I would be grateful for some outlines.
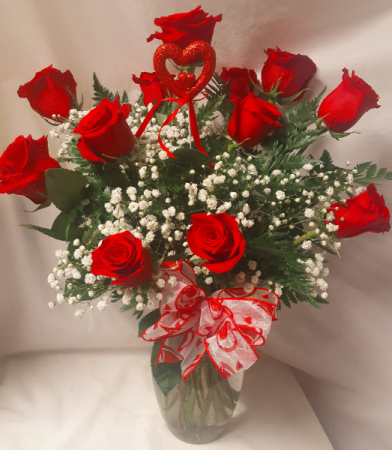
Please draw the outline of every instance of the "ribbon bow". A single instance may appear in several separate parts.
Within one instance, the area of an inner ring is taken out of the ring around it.
[[[162,263],[162,278],[167,282],[162,289],[163,298],[160,304],[161,317],[156,324],[145,330],[142,336],[145,341],[163,340],[156,363],[182,361],[181,366],[182,374],[184,381],[195,368],[206,352],[224,379],[243,369],[248,368],[259,358],[254,347],[263,345],[268,335],[272,322],[275,318],[275,310],[279,303],[279,297],[265,288],[256,288],[250,293],[246,293],[243,288],[224,289],[214,292],[210,297],[206,297],[206,292],[196,284],[196,277],[191,265],[185,261]]]

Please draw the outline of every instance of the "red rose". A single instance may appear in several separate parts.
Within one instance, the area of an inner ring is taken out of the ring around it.
[[[388,209],[385,205],[383,196],[379,195],[374,184],[370,184],[366,191],[352,198],[348,199],[345,206],[335,203],[328,209],[328,213],[332,211],[335,217],[334,224],[340,227],[335,233],[336,238],[346,238],[356,236],[366,232],[371,232],[376,233],[385,232],[390,230],[390,214]]]
[[[43,203],[46,199],[47,192],[45,185],[45,170],[51,168],[60,168],[58,162],[49,156],[47,137],[43,137],[37,140],[32,139],[31,134],[27,138],[20,136],[6,149],[0,158],[0,193],[23,195],[37,204]]]
[[[242,234],[238,229],[238,223],[234,218],[228,214],[224,213],[214,215],[212,214],[208,215],[204,214],[193,214],[191,217],[192,225],[187,234],[187,241],[192,252],[201,258],[209,261],[201,265],[216,273],[224,273],[232,269],[244,254],[246,242]]]
[[[351,78],[347,69],[343,69],[343,76],[342,81],[339,86],[328,95],[322,102],[318,111],[318,115],[330,129],[335,132],[342,133],[354,126],[365,113],[371,109],[381,107],[377,103],[379,98],[375,91],[363,80],[356,75],[353,70]]]
[[[248,93],[247,96],[235,104],[234,111],[227,128],[228,133],[236,142],[241,143],[241,147],[252,147],[260,143],[268,134],[282,126],[277,121],[282,115],[274,105],[257,97],[253,93]]]
[[[280,83],[278,89],[280,93],[280,97],[285,98],[295,95],[307,87],[309,82],[317,70],[315,63],[307,56],[303,55],[295,55],[285,51],[281,51],[277,46],[277,50],[267,49],[265,52],[268,58],[263,67],[261,75],[262,77],[262,87],[265,92],[270,92],[272,88],[276,86],[280,79]],[[299,100],[302,96],[295,99]]]
[[[133,76],[133,81],[140,85],[142,93],[144,94],[144,102],[145,106],[147,106],[155,101],[159,102],[163,99],[168,97],[167,92],[165,85],[160,82],[155,72],[150,73],[148,72],[142,72],[139,77]]]
[[[129,230],[121,233],[110,236],[103,240],[101,245],[97,249],[92,252],[93,263],[91,267],[91,272],[95,275],[101,275],[112,278],[112,284],[130,287],[140,286],[152,277],[153,267],[152,257],[147,249],[143,248],[141,240],[136,238]]]
[[[155,38],[163,41],[163,43],[172,43],[183,49],[184,49],[190,44],[195,41],[204,41],[211,44],[215,23],[222,21],[222,14],[214,17],[203,11],[199,5],[196,9],[186,13],[176,14],[165,17],[157,18],[154,20],[154,24],[162,28],[162,32],[156,32],[150,36],[147,40],[148,43]]]
[[[257,84],[259,84],[255,71],[253,70],[248,71],[248,69],[242,68],[231,68],[229,69],[223,68],[222,72],[220,76],[225,84],[230,80],[229,86],[230,94],[230,101],[235,102],[240,100],[246,96],[248,91],[253,93],[254,89],[251,79]]]
[[[72,132],[81,134],[77,146],[83,158],[92,161],[110,162],[114,158],[118,158],[127,154],[132,151],[134,144],[134,137],[126,121],[131,109],[130,104],[124,104],[120,107],[119,99],[117,98],[112,102],[105,98],[80,121],[78,127]]]
[[[60,115],[61,117],[68,118],[70,109],[73,107],[73,95],[76,99],[76,83],[71,72],[68,70],[64,73],[50,66],[37,73],[33,79],[24,85],[19,87],[18,92],[19,97],[23,98],[27,98],[32,108],[44,117],[52,119],[53,114]]]

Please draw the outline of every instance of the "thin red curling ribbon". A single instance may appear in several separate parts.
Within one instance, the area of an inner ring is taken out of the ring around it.
[[[246,293],[243,288],[220,289],[207,298],[204,290],[196,285],[196,277],[191,265],[187,261],[163,262],[161,277],[167,282],[161,291],[163,295],[160,305],[161,317],[157,323],[144,331],[142,338],[147,341],[163,340],[156,363],[181,361],[181,367],[183,379],[187,378],[207,352],[223,378],[227,378],[240,370],[248,368],[259,358],[254,347],[263,345],[268,335],[272,321],[276,320],[275,311],[279,303],[279,297],[265,288],[254,288],[252,292]],[[174,286],[167,281],[173,276],[178,280]]]
[[[167,98],[157,102],[149,112],[135,135],[139,139],[158,108],[165,101],[169,101],[177,103],[180,106],[171,114],[167,118],[162,125],[158,135],[158,140],[161,147],[170,157],[176,158],[163,143],[160,136],[162,128],[172,122],[178,113],[180,107],[188,103],[189,109],[189,119],[191,132],[196,146],[198,150],[206,154],[209,154],[201,145],[199,132],[193,103],[194,99],[203,89],[207,85],[214,73],[216,62],[216,55],[214,49],[207,42],[199,41],[195,41],[183,50],[173,44],[164,44],[158,47],[154,55],[154,68],[157,75],[160,80],[168,89],[172,93],[178,96],[178,98]],[[176,81],[168,71],[166,67],[166,61],[169,57],[176,65],[185,66],[191,63],[194,59],[196,55],[202,55],[204,62],[203,71],[197,79],[194,73],[187,73],[181,72]]]

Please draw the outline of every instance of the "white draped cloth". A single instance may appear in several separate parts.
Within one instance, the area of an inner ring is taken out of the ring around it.
[[[96,310],[86,313],[81,320],[73,317],[73,308],[65,304],[50,310],[47,305],[56,297],[45,280],[57,262],[53,252],[63,244],[17,225],[27,223],[49,227],[56,214],[54,207],[31,215],[22,210],[34,210],[34,205],[23,197],[2,195],[0,199],[0,358],[0,448],[6,450],[36,450],[181,449],[189,447],[175,440],[165,428],[155,404],[149,370],[149,344],[137,338],[137,325],[129,313],[119,314],[117,304],[102,313]],[[282,309],[273,325],[261,358],[246,374],[244,390],[232,427],[222,439],[207,445],[205,449],[269,448],[274,450],[287,449],[386,450],[391,448],[392,392],[392,326],[391,232],[383,235],[369,233],[342,243],[342,260],[330,258],[329,304],[318,310],[304,304]],[[318,71],[310,86],[317,94],[326,83],[328,93],[341,82],[342,68],[353,70],[379,93],[381,108],[367,113],[354,128],[361,133],[337,141],[326,135],[311,151],[317,157],[325,147],[340,165],[372,160],[380,167],[392,166],[392,83],[392,4],[390,0],[331,0],[322,2],[311,0],[216,0],[204,2],[203,9],[215,15],[223,12],[223,21],[216,25],[213,41],[217,54],[217,67],[243,67],[256,69],[259,79],[262,65],[266,58],[263,49],[279,46],[283,50],[308,55],[317,65]],[[0,125],[0,153],[18,136],[31,134],[35,139],[48,134],[50,127],[16,93],[19,86],[32,79],[35,73],[51,64],[62,71],[69,69],[75,77],[79,98],[83,93],[86,108],[92,107],[92,72],[96,72],[102,83],[113,91],[126,89],[133,100],[140,88],[132,82],[132,75],[152,70],[152,57],[158,41],[147,43],[146,38],[155,31],[154,18],[196,8],[199,3],[192,0],[67,0],[14,0],[2,2],[0,18]],[[392,207],[392,185],[386,182],[377,188],[385,198],[387,206]],[[54,157],[59,147],[49,138],[51,152]]]

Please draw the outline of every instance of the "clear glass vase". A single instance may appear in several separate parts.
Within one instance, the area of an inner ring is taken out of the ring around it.
[[[217,439],[221,435],[232,416],[238,401],[243,381],[244,371],[239,372],[224,381],[208,356],[204,358],[186,380],[182,380],[165,396],[154,381],[155,394],[163,417],[171,433],[181,441],[193,444],[201,444],[210,442]]]

